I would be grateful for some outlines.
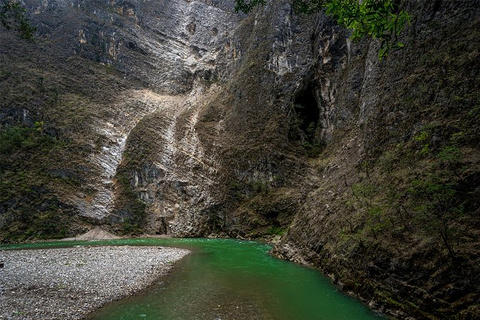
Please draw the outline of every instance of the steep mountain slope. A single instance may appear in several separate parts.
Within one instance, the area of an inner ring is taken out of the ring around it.
[[[320,108],[320,121],[326,147],[318,157],[310,162],[317,173],[312,178],[316,186],[308,195],[277,251],[280,256],[321,267],[345,290],[357,293],[374,307],[402,310],[392,313],[399,318],[477,319],[479,312],[479,202],[479,73],[478,54],[479,6],[477,2],[435,2],[429,3],[410,2],[406,8],[415,16],[404,40],[409,45],[380,63],[376,56],[376,44],[351,45],[323,28],[314,44],[321,59],[315,70],[314,95]]]
[[[118,232],[191,236],[274,237],[279,241],[274,251],[279,256],[323,269],[343,290],[357,295],[372,306],[401,319],[478,319],[480,294],[479,264],[480,200],[479,19],[480,4],[476,1],[406,1],[402,4],[412,15],[412,22],[401,39],[407,47],[379,61],[376,41],[350,42],[348,33],[323,15],[294,16],[288,1],[274,1],[246,16],[232,13],[233,1],[88,1],[64,0],[36,2],[24,1],[38,30],[35,43],[24,42],[2,28],[0,53],[1,65],[0,213],[1,239],[8,241],[75,234],[98,223]]]
[[[33,44],[22,40],[13,33],[2,29],[2,120],[5,137],[11,135],[10,130],[27,130],[21,126],[40,127],[30,132],[25,132],[21,138],[27,142],[6,140],[2,158],[6,164],[3,174],[5,200],[2,204],[2,225],[8,230],[2,235],[6,239],[12,238],[62,236],[81,227],[85,223],[113,223],[126,231],[146,226],[144,219],[139,219],[133,209],[122,216],[122,198],[133,194],[134,183],[125,185],[122,176],[116,177],[117,168],[122,161],[128,135],[143,118],[170,109],[177,117],[181,112],[176,107],[191,105],[195,96],[228,71],[227,65],[235,59],[235,50],[228,36],[240,18],[231,12],[232,3],[168,1],[159,2],[95,1],[63,1],[26,1],[26,7],[37,30]],[[33,134],[35,140],[48,139],[55,147],[23,148]],[[51,226],[57,218],[67,223],[60,230],[39,226],[35,223],[43,219]],[[37,211],[43,201],[50,196],[54,202],[50,209]],[[167,147],[172,148],[178,138],[171,136]],[[35,159],[41,159],[39,168],[30,168]],[[132,203],[144,211],[141,199]],[[119,203],[115,205],[115,193],[120,193]],[[67,227],[74,219],[78,228]],[[41,228],[44,235],[34,231]]]

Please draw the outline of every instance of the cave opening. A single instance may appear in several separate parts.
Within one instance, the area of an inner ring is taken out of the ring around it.
[[[297,117],[298,125],[298,129],[300,129],[302,133],[302,140],[312,144],[316,141],[316,130],[318,125],[320,113],[315,95],[314,87],[308,86],[297,94],[294,101],[294,109]]]

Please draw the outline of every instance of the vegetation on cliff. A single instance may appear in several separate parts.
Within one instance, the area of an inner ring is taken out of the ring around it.
[[[376,63],[371,55],[350,56],[349,67],[335,69],[332,65],[319,67],[317,75],[320,84],[323,77],[328,76],[335,89],[336,115],[351,115],[350,121],[343,118],[336,122],[336,132],[321,154],[311,162],[321,178],[316,189],[309,193],[303,208],[296,217],[278,250],[281,255],[321,267],[345,290],[357,294],[367,302],[399,318],[413,317],[421,319],[479,319],[479,275],[480,214],[479,210],[480,174],[479,126],[478,107],[480,103],[478,33],[478,3],[468,1],[461,10],[452,3],[438,2],[422,5],[412,1],[406,6],[414,15],[412,25],[402,40],[409,43],[408,47],[389,56],[385,61]],[[362,74],[362,89],[353,94],[357,77]]]
[[[406,11],[402,10],[396,2],[392,0],[366,0],[362,1],[354,0],[291,0],[293,11],[299,14],[304,13],[311,14],[326,9],[326,14],[334,18],[338,24],[352,31],[350,38],[354,40],[369,37],[380,40],[381,45],[378,53],[380,58],[387,56],[390,51],[394,49],[402,48],[404,44],[398,41],[399,33],[403,31],[411,17]],[[265,5],[265,0],[236,0],[235,10],[247,13],[259,5]]]
[[[0,4],[0,22],[4,28],[8,29],[8,30],[12,29],[18,32],[21,37],[28,40],[33,40],[33,36],[35,29],[29,22],[26,16],[26,9],[22,7],[20,3],[14,0],[3,0]]]
[[[52,190],[52,184],[58,184],[63,185],[65,189],[76,186],[79,182],[67,176],[57,175],[50,170],[49,164],[53,162],[60,149],[65,148],[65,142],[57,139],[43,131],[43,122],[36,122],[34,127],[18,126],[0,126],[0,231],[0,241],[12,241],[25,240],[33,238],[40,239],[60,238],[65,237],[70,233],[69,227],[73,220],[73,210],[61,202]]]

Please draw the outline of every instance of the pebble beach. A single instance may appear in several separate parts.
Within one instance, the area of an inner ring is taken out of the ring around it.
[[[190,252],[184,249],[157,247],[120,246],[122,247],[80,247],[42,250],[6,250],[0,251],[0,261],[4,261],[4,266],[0,270],[0,319],[45,320],[61,319],[66,320],[84,319],[92,312],[109,302],[132,295],[149,286],[169,272],[175,262],[182,258]]]

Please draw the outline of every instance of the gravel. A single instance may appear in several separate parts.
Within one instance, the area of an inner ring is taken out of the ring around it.
[[[141,247],[123,246],[121,247],[82,247],[40,250],[22,250],[0,251],[0,261],[4,261],[4,267],[0,269],[0,319],[46,319],[60,319],[65,320],[83,319],[91,312],[109,302],[129,296],[147,287],[169,271],[175,262],[187,255],[190,251],[183,249],[156,247]]]

